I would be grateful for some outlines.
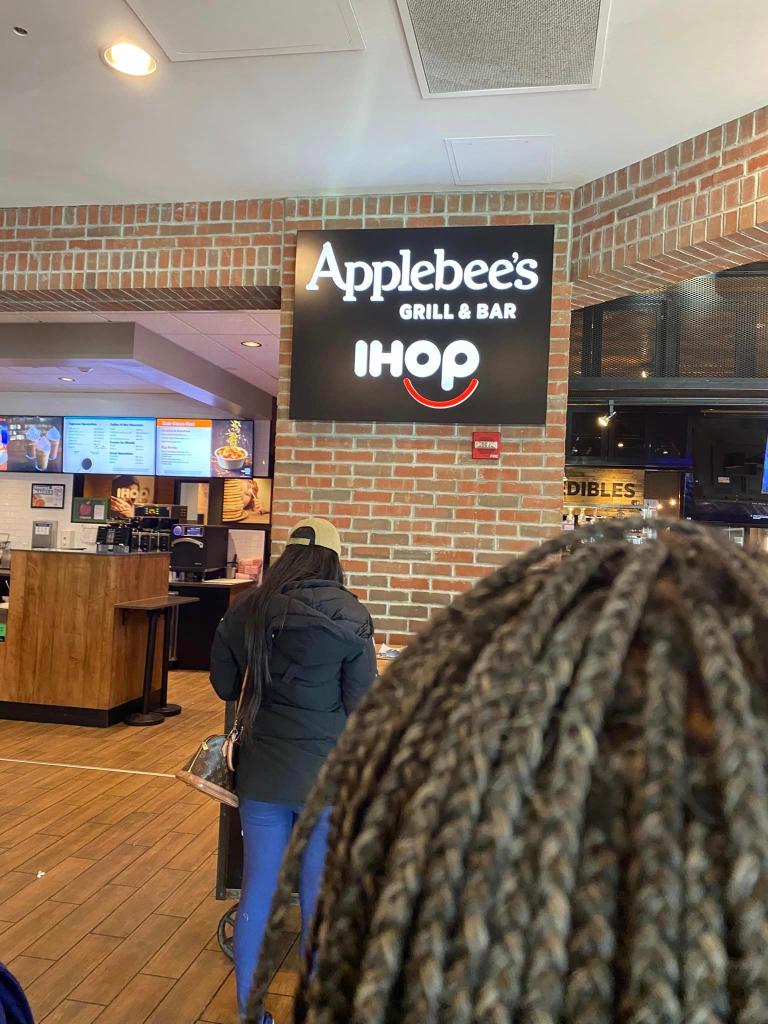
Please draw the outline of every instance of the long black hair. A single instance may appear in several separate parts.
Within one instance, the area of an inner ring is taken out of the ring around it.
[[[242,726],[246,736],[252,733],[255,719],[271,681],[269,661],[273,639],[270,618],[270,606],[275,595],[284,594],[289,596],[307,581],[322,580],[344,584],[344,577],[338,555],[330,549],[313,545],[291,544],[267,572],[263,582],[246,600],[250,603],[246,639],[246,647],[248,654],[248,670],[242,718]]]

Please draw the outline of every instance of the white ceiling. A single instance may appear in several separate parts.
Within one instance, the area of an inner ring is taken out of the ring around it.
[[[0,393],[15,392],[32,392],[37,391],[54,392],[74,390],[80,393],[94,393],[113,392],[139,394],[169,394],[168,389],[143,382],[133,375],[118,368],[98,365],[91,368],[87,374],[70,365],[48,366],[1,367],[0,372]],[[74,377],[74,384],[60,381],[63,376]]]
[[[455,187],[445,139],[553,136],[552,182],[567,185],[580,184],[758,107],[766,101],[765,40],[768,36],[768,4],[763,0],[612,0],[603,80],[600,89],[426,100],[421,97],[394,0],[351,0],[365,49],[219,59],[170,60],[124,0],[4,0],[0,9],[0,206],[176,200]],[[264,11],[277,11],[276,0],[195,1],[195,33],[190,33],[180,0],[153,0],[136,8],[163,8],[155,30],[177,53],[205,36],[206,22],[218,49],[235,46],[221,26],[241,24],[244,12],[253,28],[243,46],[262,37]],[[107,69],[98,58],[101,48],[125,38],[147,47],[158,58],[159,72],[147,79],[131,79]],[[309,26],[326,22],[312,17],[320,0],[289,0],[294,16],[302,4]],[[514,186],[525,171],[512,162],[500,176]],[[536,3],[515,6],[519,16],[535,17]],[[311,48],[313,32],[303,31],[294,42]],[[499,180],[501,170],[488,164],[488,183]],[[30,32],[20,40],[10,29],[20,23]],[[167,14],[178,11],[176,28]],[[337,43],[316,40],[330,49]]]
[[[272,395],[276,395],[279,354],[279,310],[264,311],[157,313],[91,313],[71,312],[49,313],[0,313],[0,324],[19,323],[62,323],[135,322]],[[17,367],[0,369],[0,391],[62,391],[75,390],[92,392],[121,391],[136,393],[165,393],[167,389],[153,386],[121,369],[97,366],[88,375],[73,371],[73,367]],[[262,348],[246,348],[240,343],[245,340],[260,341]],[[75,376],[75,383],[60,382],[60,376]]]

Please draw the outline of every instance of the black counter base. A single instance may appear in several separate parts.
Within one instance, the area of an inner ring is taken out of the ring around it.
[[[100,728],[107,728],[123,722],[129,714],[141,712],[143,701],[139,698],[110,709],[97,709],[26,703],[11,701],[0,701],[0,720],[21,721],[49,724],[64,724]],[[159,690],[155,696],[159,697]]]

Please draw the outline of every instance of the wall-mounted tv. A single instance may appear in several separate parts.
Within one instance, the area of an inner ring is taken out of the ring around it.
[[[254,421],[233,419],[175,419],[158,419],[157,433],[156,476],[206,479],[218,477],[252,479],[256,465],[256,475],[264,474],[269,458],[269,424],[267,423],[266,444],[263,437],[263,429],[258,430],[258,448],[254,444]]]
[[[21,472],[62,473],[62,440],[63,422],[61,417],[40,416],[0,415],[0,472]]]
[[[64,421],[64,471],[68,473],[102,474],[112,476],[124,474],[137,475],[153,475],[155,467],[155,446],[156,422],[154,418],[89,416],[85,417],[66,417]]]

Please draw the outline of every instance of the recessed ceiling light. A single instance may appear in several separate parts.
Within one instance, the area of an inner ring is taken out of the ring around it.
[[[78,367],[79,371],[83,374],[87,374],[91,372],[93,368],[91,367]]]
[[[157,68],[157,61],[146,51],[132,43],[116,43],[104,50],[103,57],[106,63],[114,69],[122,73],[133,76],[146,76],[152,74]]]
[[[247,340],[241,342],[241,346],[249,348],[261,348],[263,343],[253,340]]]
[[[74,382],[75,380],[74,378],[67,376],[62,376],[58,379],[63,382]]]
[[[28,36],[29,33],[27,29],[22,26],[14,26],[12,30],[15,35],[22,38]]]

